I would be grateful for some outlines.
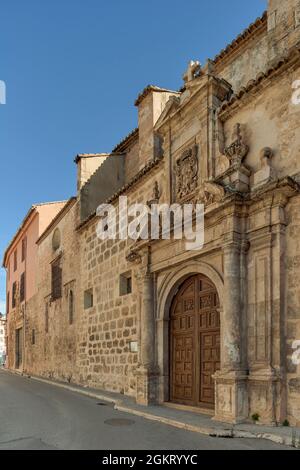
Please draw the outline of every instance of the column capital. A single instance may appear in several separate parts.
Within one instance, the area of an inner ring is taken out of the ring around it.
[[[239,253],[247,253],[249,249],[250,245],[249,241],[244,239],[234,239],[234,238],[230,240],[224,240],[223,248],[223,252],[226,253],[235,251]]]
[[[232,240],[228,241],[225,241],[225,242],[223,246],[223,250],[224,254],[226,254],[234,252],[240,253],[242,249],[242,242],[239,240]]]

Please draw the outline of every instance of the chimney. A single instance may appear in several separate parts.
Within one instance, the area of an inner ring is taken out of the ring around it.
[[[77,155],[74,161],[77,165],[77,191],[79,192],[84,185],[89,179],[94,172],[102,165],[108,156],[108,153],[100,153],[98,154],[81,154]]]
[[[153,128],[164,109],[167,102],[171,96],[178,96],[180,93],[150,85],[148,85],[138,97],[135,104],[138,108],[139,143],[139,167],[141,168],[154,159],[160,156],[161,146],[158,137],[153,133]]]

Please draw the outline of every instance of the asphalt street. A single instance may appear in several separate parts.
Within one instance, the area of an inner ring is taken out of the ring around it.
[[[0,449],[14,449],[43,450],[59,449],[138,450],[229,450],[233,449],[240,450],[281,450],[286,448],[266,440],[252,439],[225,439],[210,437],[179,429],[125,413],[114,410],[113,406],[82,395],[28,378],[11,374],[0,370]]]

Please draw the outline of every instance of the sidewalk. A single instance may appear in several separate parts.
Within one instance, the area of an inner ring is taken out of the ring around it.
[[[157,421],[178,428],[184,429],[213,437],[244,438],[256,438],[267,439],[276,443],[298,448],[300,449],[300,427],[277,427],[260,425],[244,424],[232,425],[213,421],[209,415],[202,414],[189,411],[181,410],[162,405],[150,406],[147,407],[136,404],[134,399],[120,394],[103,391],[87,387],[83,387],[75,384],[69,384],[34,376],[29,376],[24,373],[24,377],[58,387],[102,401],[113,403],[115,409],[124,412],[143,417],[150,420]],[[8,373],[17,373],[4,369],[0,369]]]

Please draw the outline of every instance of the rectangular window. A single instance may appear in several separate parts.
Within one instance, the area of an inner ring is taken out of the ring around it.
[[[130,277],[128,277],[126,281],[126,289],[128,294],[132,292],[132,278]]]
[[[16,304],[16,289],[17,287],[16,282],[14,282],[12,288],[12,308],[15,308]]]
[[[120,296],[125,295],[131,294],[132,292],[132,281],[131,270],[130,272],[124,273],[120,275]]]
[[[35,345],[35,339],[36,341],[35,334],[35,329],[32,329],[32,333],[31,340],[32,345]]]
[[[25,299],[25,273],[22,273],[22,274],[20,278],[20,300],[22,303]]]
[[[91,289],[89,289],[84,292],[84,309],[88,309],[92,307],[93,307],[93,290]]]
[[[8,291],[7,295],[6,306],[6,312],[8,315],[10,308],[10,295]]]
[[[51,264],[51,276],[52,274],[51,282],[52,300],[56,300],[61,298],[62,296],[62,275],[61,260],[60,258]]]
[[[25,237],[22,241],[22,263],[26,258],[26,254],[27,240]]]
[[[17,250],[15,250],[14,253],[14,271],[18,270],[17,269]]]

